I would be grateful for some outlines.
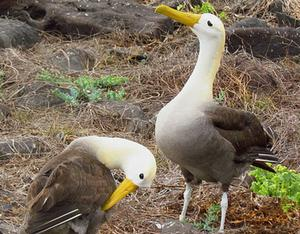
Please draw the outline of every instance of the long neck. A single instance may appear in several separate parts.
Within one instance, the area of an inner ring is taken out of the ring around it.
[[[85,152],[92,157],[96,158],[107,167],[110,169],[119,168],[123,170],[125,169],[124,166],[131,160],[130,157],[134,151],[139,151],[139,144],[134,142],[119,138],[102,137],[94,136],[85,136],[87,137],[82,137],[75,140],[69,145],[67,149],[76,149],[81,150]]]
[[[223,38],[212,40],[203,39],[199,38],[200,45],[200,49],[196,65],[189,79],[181,91],[174,100],[185,103],[189,103],[189,105],[193,105],[193,103],[196,105],[203,102],[212,101],[213,99],[213,83],[217,72],[219,68],[221,59],[224,49],[224,42]]]

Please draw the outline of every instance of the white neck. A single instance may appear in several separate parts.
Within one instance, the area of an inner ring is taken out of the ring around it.
[[[147,150],[145,147],[135,142],[120,138],[103,137],[93,136],[87,136],[85,137],[81,137],[73,141],[66,149],[75,149],[82,150],[86,152],[93,157],[97,158],[103,164],[110,169],[120,168],[124,171],[126,171],[127,166],[134,161],[134,156],[138,154]]]
[[[185,85],[181,91],[174,99],[175,102],[181,102],[185,105],[189,102],[189,106],[196,105],[206,102],[213,101],[213,83],[217,72],[220,65],[221,58],[224,50],[225,38],[215,39],[209,40],[205,38],[204,39],[198,38],[200,43],[200,49],[196,65],[190,77]]]

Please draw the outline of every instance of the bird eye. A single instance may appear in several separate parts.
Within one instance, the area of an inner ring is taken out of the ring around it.
[[[211,23],[212,22],[208,20],[207,23],[207,25],[211,27],[212,26],[214,25]]]
[[[142,172],[140,175],[139,173],[139,177],[142,181],[144,178],[144,174]]]

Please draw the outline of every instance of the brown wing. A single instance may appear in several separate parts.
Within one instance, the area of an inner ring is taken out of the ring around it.
[[[219,133],[225,138],[232,143],[236,150],[238,155],[245,152],[251,147],[266,147],[268,143],[268,138],[264,131],[262,126],[259,121],[254,114],[251,113],[217,105],[213,105],[206,109],[206,113]]]
[[[264,130],[260,122],[253,113],[238,110],[226,107],[215,105],[211,105],[206,111],[207,116],[208,116],[215,128],[220,134],[223,137],[231,143],[234,147],[236,151],[236,155],[235,159],[234,159],[236,163],[250,163],[253,165],[269,171],[273,172],[275,171],[264,162],[273,162],[277,163],[278,159],[268,148],[269,142],[270,144],[270,139]]]
[[[41,171],[41,172],[33,182],[29,190],[29,217],[27,223],[27,233],[34,233],[46,228],[80,216],[92,213],[99,208],[115,189],[115,183],[109,169],[95,159],[93,159],[87,155],[80,155],[68,151],[48,163]]]

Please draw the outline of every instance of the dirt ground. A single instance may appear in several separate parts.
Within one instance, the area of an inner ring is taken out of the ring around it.
[[[8,49],[0,51],[0,68],[5,74],[5,83],[1,88],[1,102],[9,106],[12,111],[11,116],[1,122],[0,139],[13,138],[24,136],[36,136],[42,139],[51,150],[40,155],[16,154],[0,161],[0,223],[17,226],[21,224],[25,209],[26,192],[34,176],[48,159],[58,153],[75,137],[92,134],[125,137],[139,142],[150,148],[157,157],[158,172],[152,188],[138,191],[121,202],[109,222],[102,226],[102,233],[160,233],[160,225],[171,219],[178,219],[183,202],[184,181],[178,166],[165,159],[154,145],[153,125],[149,124],[146,130],[137,132],[127,131],[121,118],[113,116],[104,116],[97,112],[93,104],[84,103],[77,107],[72,107],[64,104],[52,107],[33,108],[16,105],[23,87],[35,81],[38,72],[45,68],[54,71],[46,57],[56,51],[71,48],[86,48],[94,51],[97,60],[93,70],[68,74],[74,78],[84,73],[94,77],[110,74],[127,76],[131,80],[126,86],[126,100],[140,106],[150,120],[161,108],[179,92],[194,67],[198,52],[194,45],[196,39],[188,29],[182,27],[173,34],[165,37],[162,41],[154,40],[145,44],[138,40],[128,36],[125,32],[117,32],[104,38],[94,37],[79,40],[67,41],[60,37],[44,33],[42,41],[29,50]],[[273,147],[284,164],[300,173],[300,99],[300,66],[298,58],[286,58],[276,61],[262,60],[254,58],[243,52],[235,54],[225,53],[214,89],[215,97],[223,90],[225,95],[221,104],[254,112],[264,124],[272,127],[279,136]],[[300,210],[284,213],[281,209],[279,200],[275,198],[263,198],[252,193],[243,178],[239,178],[230,189],[228,210],[225,228],[231,233],[300,233]],[[215,203],[219,203],[221,195],[218,185],[204,183],[202,186],[195,188],[186,218],[192,223],[201,220],[209,207]],[[131,57],[137,54],[147,54],[147,60],[141,62],[133,61]],[[113,48],[126,48],[127,52],[122,55],[109,52]]]

